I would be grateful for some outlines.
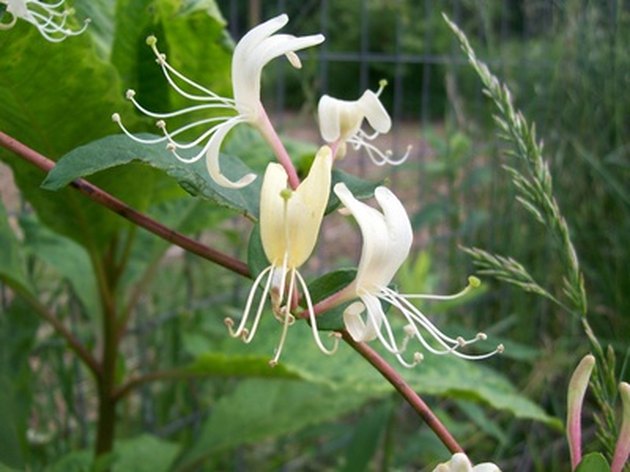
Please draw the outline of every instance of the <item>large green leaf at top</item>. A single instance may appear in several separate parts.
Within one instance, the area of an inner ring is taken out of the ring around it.
[[[200,195],[213,201],[220,205],[254,216],[258,214],[258,202],[261,184],[259,179],[243,189],[231,189],[220,186],[210,177],[203,159],[191,164],[181,163],[161,144],[149,145],[138,143],[123,135],[114,135],[102,139],[76,149],[63,157],[49,174],[43,184],[43,188],[50,190],[58,190],[77,178],[88,176],[100,171],[138,161],[165,172],[176,179],[182,187],[191,193]],[[235,179],[251,171],[237,158],[230,156],[222,156],[222,170],[229,177]],[[142,137],[153,137],[147,134]]]
[[[549,416],[538,406],[518,391],[505,376],[489,367],[482,361],[466,361],[450,356],[437,356],[426,353],[424,361],[413,369],[407,369],[399,365],[395,358],[385,353],[384,357],[399,371],[418,393],[468,399],[483,403],[495,409],[504,410],[519,418],[541,421],[556,427],[560,424],[558,420]],[[352,388],[360,391],[379,392],[390,391],[393,387],[358,354],[342,342],[337,352],[329,357],[320,352],[312,339],[311,329],[305,321],[298,321],[290,328],[280,361],[284,373],[292,373],[300,378],[338,388]],[[223,342],[214,344],[216,350],[226,355],[255,356],[268,360],[272,357],[279,342],[281,327],[269,313],[265,313],[253,341],[246,345],[227,336]],[[333,344],[325,331],[319,333],[327,347]],[[380,351],[378,341],[369,345]]]
[[[229,71],[232,49],[232,43],[225,31],[225,22],[213,0],[182,1],[178,0],[118,0],[116,11],[116,31],[112,51],[112,62],[117,68],[122,78],[125,89],[131,88],[137,90],[137,99],[148,109],[164,112],[190,105],[190,101],[181,97],[168,84],[155,60],[154,52],[146,45],[146,36],[153,35],[157,38],[159,50],[167,55],[169,63],[187,77],[221,95],[231,95],[230,75]],[[122,115],[123,120],[127,122],[128,116]],[[169,124],[178,120],[170,120]]]
[[[122,97],[116,70],[99,58],[89,34],[70,38],[60,44],[51,44],[40,37],[34,28],[20,20],[14,28],[0,35],[0,104],[0,129],[37,151],[54,160],[74,147],[117,130],[110,118],[112,111],[126,109],[130,106]],[[120,229],[123,220],[73,191],[67,190],[58,195],[38,189],[45,174],[33,165],[4,150],[0,150],[0,158],[7,162],[22,193],[38,213],[41,221],[57,231],[93,248],[101,246]],[[132,186],[130,176],[112,175],[98,182],[113,193],[126,192],[126,196],[145,198],[139,188],[146,186],[155,175],[134,175]]]

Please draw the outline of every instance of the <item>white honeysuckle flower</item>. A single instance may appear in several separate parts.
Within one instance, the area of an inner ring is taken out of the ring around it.
[[[355,280],[337,295],[337,304],[355,298],[361,299],[347,307],[344,312],[345,327],[355,341],[366,342],[376,339],[406,367],[412,367],[422,360],[423,356],[419,351],[414,354],[412,362],[405,360],[402,355],[410,339],[416,338],[426,350],[434,354],[451,354],[466,359],[484,359],[504,350],[501,344],[494,351],[480,355],[461,354],[460,348],[486,338],[485,333],[478,333],[473,339],[452,338],[442,333],[409,299],[451,300],[462,296],[480,284],[478,279],[470,276],[468,286],[455,295],[401,294],[388,287],[392,279],[409,254],[413,238],[411,224],[403,206],[397,197],[385,187],[378,187],[373,194],[381,208],[381,212],[356,199],[343,182],[334,186],[334,192],[358,223],[363,237],[362,252]],[[383,310],[381,302],[386,302],[401,312],[407,322],[404,331],[405,335],[399,346],[396,340],[393,330]],[[435,341],[429,343],[425,338],[426,334]]]
[[[188,163],[197,161],[205,155],[209,174],[220,185],[231,188],[241,188],[251,183],[256,178],[255,174],[247,174],[234,183],[222,174],[219,161],[219,151],[224,138],[232,128],[241,123],[248,123],[257,128],[272,147],[285,168],[291,167],[289,157],[271,124],[261,102],[260,95],[261,72],[264,66],[274,58],[284,55],[294,67],[301,68],[301,63],[295,51],[319,44],[325,40],[322,34],[299,37],[286,34],[273,34],[288,23],[288,15],[282,14],[253,28],[235,46],[232,62],[231,75],[234,99],[222,97],[185,76],[168,63],[165,55],[157,49],[155,36],[147,39],[168,82],[179,94],[188,99],[203,103],[168,113],[153,113],[142,106],[135,98],[135,91],[128,90],[126,96],[140,112],[159,120],[156,124],[164,132],[164,137],[151,140],[135,137],[124,127],[118,114],[112,116],[126,134],[136,141],[149,144],[167,141],[167,146],[179,160]],[[165,119],[206,110],[221,110],[221,116],[199,119],[172,131],[167,130]],[[194,140],[186,142],[175,140],[184,133],[201,127],[204,131]],[[182,155],[179,150],[188,150],[203,143],[202,150],[191,156]],[[190,88],[194,93],[188,92],[183,88]]]
[[[331,354],[336,350],[338,339],[334,340],[334,346],[330,349],[324,346],[319,336],[313,305],[306,283],[298,269],[310,256],[316,243],[321,223],[328,200],[331,182],[332,162],[332,152],[328,146],[323,146],[317,153],[308,175],[294,191],[289,187],[287,173],[281,165],[276,163],[268,163],[261,190],[260,225],[260,235],[265,254],[270,263],[256,278],[250,291],[242,318],[237,329],[233,329],[234,323],[230,317],[225,320],[232,336],[242,338],[247,344],[252,340],[258,327],[265,304],[267,296],[271,296],[272,309],[275,316],[283,325],[280,341],[270,365],[275,365],[278,361],[285,341],[288,328],[296,319],[291,312],[295,307],[300,290],[305,300],[314,338],[319,348],[326,354]],[[263,291],[250,328],[246,327],[258,288],[263,285]]]
[[[380,101],[379,97],[386,84],[386,80],[382,80],[376,93],[367,89],[358,100],[350,101],[334,98],[328,95],[323,95],[318,104],[318,114],[320,130],[323,139],[338,149],[337,155],[341,158],[346,154],[346,143],[348,143],[356,150],[364,148],[373,162],[377,165],[391,164],[398,165],[405,161],[409,155],[412,146],[408,147],[406,152],[401,158],[393,159],[391,150],[382,151],[371,142],[381,134],[389,132],[392,125],[391,118]],[[361,129],[365,119],[374,131],[371,135]]]
[[[0,22],[0,29],[8,29],[14,26],[18,18],[21,19],[35,26],[43,37],[50,42],[60,42],[70,36],[75,36],[84,32],[90,22],[89,18],[85,20],[83,25],[80,29],[73,30],[67,27],[67,19],[74,14],[74,9],[69,9],[59,10],[66,0],[60,0],[54,3],[49,3],[38,0],[0,0],[0,4],[6,5],[6,12],[12,16],[11,20],[6,23]]]
[[[455,453],[448,462],[443,463],[434,468],[432,472],[501,472],[498,466],[492,463],[483,463],[473,466],[467,456],[463,453]]]

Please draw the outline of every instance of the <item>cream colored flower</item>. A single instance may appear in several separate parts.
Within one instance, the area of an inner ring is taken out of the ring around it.
[[[337,149],[337,156],[341,158],[346,154],[346,145],[350,144],[355,150],[362,148],[366,150],[372,161],[377,165],[392,164],[396,165],[405,161],[409,154],[412,147],[408,147],[407,152],[401,158],[393,159],[391,151],[382,151],[371,142],[380,135],[390,131],[392,123],[389,115],[380,101],[379,97],[387,82],[382,80],[377,93],[367,89],[358,100],[350,101],[334,98],[328,95],[321,96],[318,106],[318,112],[320,131],[323,139]],[[366,120],[374,131],[371,135],[362,130],[363,123]]]
[[[66,26],[68,18],[74,14],[74,9],[60,10],[66,0],[60,0],[54,3],[49,3],[38,0],[0,0],[0,4],[6,4],[6,12],[13,16],[8,23],[0,23],[0,29],[8,29],[14,26],[18,18],[21,19],[35,26],[43,37],[51,42],[60,42],[70,36],[75,36],[83,33],[91,20],[86,19],[83,26],[75,31]]]
[[[376,339],[404,365],[409,368],[420,362],[423,356],[419,351],[415,353],[411,362],[401,357],[410,339],[417,339],[426,350],[434,354],[450,354],[467,359],[482,359],[504,350],[502,345],[492,352],[481,355],[462,354],[459,349],[487,337],[481,332],[469,340],[460,337],[452,338],[441,332],[410,300],[415,299],[445,300],[454,299],[462,296],[480,283],[478,279],[470,277],[468,286],[458,294],[448,296],[413,294],[401,294],[389,287],[392,279],[409,254],[413,237],[410,221],[404,208],[396,196],[385,187],[378,187],[375,191],[375,199],[382,208],[381,212],[356,199],[344,183],[337,183],[334,188],[335,193],[357,222],[363,235],[363,248],[355,280],[336,297],[338,303],[355,298],[360,300],[349,305],[344,312],[345,327],[355,341],[367,342]],[[402,342],[398,344],[393,330],[383,310],[382,302],[388,303],[403,315],[407,322]],[[428,335],[434,342],[429,342],[424,337]]]
[[[282,336],[271,364],[276,364],[280,356],[289,326],[295,321],[293,312],[300,291],[305,300],[314,338],[319,348],[329,355],[335,351],[338,342],[337,338],[332,349],[325,348],[319,336],[312,301],[305,281],[298,270],[310,256],[315,246],[324,212],[328,201],[331,182],[332,158],[331,150],[327,145],[318,151],[308,175],[294,191],[289,188],[287,174],[282,166],[276,163],[268,163],[261,190],[260,231],[263,248],[270,265],[259,274],[250,290],[243,316],[237,329],[233,329],[234,321],[229,318],[225,320],[233,337],[241,337],[246,342],[250,342],[254,336],[260,321],[267,297],[271,296],[272,309],[276,318],[283,324]],[[263,285],[263,291],[250,328],[246,327],[259,285]]]
[[[159,52],[156,45],[157,41],[155,37],[148,38],[147,42],[153,50],[168,82],[183,97],[202,103],[169,113],[155,113],[143,108],[135,98],[135,91],[128,90],[126,96],[142,113],[158,119],[157,126],[164,132],[164,137],[151,140],[139,138],[132,135],[124,128],[117,113],[112,116],[113,120],[119,124],[124,132],[136,141],[150,144],[166,141],[168,147],[179,160],[189,163],[196,161],[205,156],[209,174],[219,185],[232,188],[241,188],[248,185],[256,178],[255,174],[248,174],[233,182],[221,173],[219,151],[225,137],[232,128],[241,123],[247,123],[257,128],[274,150],[286,169],[291,168],[290,160],[268,118],[260,100],[260,86],[262,69],[268,62],[284,54],[296,69],[302,66],[295,51],[319,44],[325,40],[321,34],[299,37],[286,34],[273,34],[288,23],[288,15],[282,14],[253,28],[239,41],[234,50],[231,74],[234,98],[222,97],[193,81],[175,69],[167,62],[165,54]],[[173,131],[167,131],[166,119],[190,113],[217,109],[226,112],[222,115],[194,121]],[[205,130],[195,139],[188,142],[182,142],[175,140],[184,133],[199,128]],[[191,156],[184,156],[179,152],[188,150],[202,144],[202,150]],[[192,93],[183,89],[188,87]]]
[[[484,463],[473,466],[467,456],[463,453],[455,453],[449,461],[438,465],[437,467],[433,469],[433,472],[501,472],[498,466],[492,463]]]

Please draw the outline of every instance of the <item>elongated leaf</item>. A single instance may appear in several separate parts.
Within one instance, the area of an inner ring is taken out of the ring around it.
[[[559,420],[548,415],[538,406],[519,392],[504,376],[490,368],[482,361],[466,361],[450,356],[437,356],[426,353],[424,361],[413,369],[398,369],[418,393],[466,399],[487,404],[493,408],[509,412],[518,418],[540,421],[555,427],[561,428]],[[306,380],[339,388],[353,388],[360,391],[383,392],[391,391],[391,385],[363,359],[343,342],[335,355],[327,356],[320,352],[312,340],[311,329],[305,321],[298,321],[290,327],[279,364],[288,371]],[[267,361],[272,357],[279,340],[281,327],[270,314],[265,314],[254,339],[250,344],[245,345],[238,340],[227,337],[217,348],[219,352],[229,355],[259,356]],[[394,357],[386,353],[382,355],[394,366],[399,365]],[[329,346],[333,342],[321,333],[323,342]],[[380,351],[378,341],[369,345]],[[412,353],[413,345],[407,348]]]
[[[304,427],[328,421],[357,408],[370,398],[380,394],[372,392],[361,393],[332,389],[323,385],[315,385],[305,382],[282,380],[269,380],[253,379],[242,382],[233,393],[222,398],[215,406],[210,417],[204,426],[198,441],[184,460],[185,465],[195,464],[214,452],[244,444],[248,444],[298,431]]]
[[[23,252],[18,241],[9,224],[7,212],[1,200],[0,201],[0,278],[8,281],[19,286],[23,289],[28,290],[31,285],[28,280]]]
[[[184,189],[191,193],[203,196],[221,205],[251,216],[258,215],[258,198],[260,191],[260,182],[256,181],[248,187],[238,190],[224,188],[216,184],[209,175],[203,160],[190,164],[180,163],[162,144],[148,145],[138,143],[123,135],[112,135],[75,149],[61,159],[42,184],[43,188],[50,190],[58,190],[77,178],[88,176],[103,170],[138,161],[165,172],[176,179]],[[238,158],[223,156],[223,170],[228,177],[236,178],[251,172]]]
[[[610,472],[610,466],[603,455],[600,453],[593,452],[595,453],[590,453],[584,456],[576,469],[576,472]]]
[[[88,254],[83,247],[71,240],[49,230],[32,217],[23,217],[20,222],[25,236],[26,250],[30,251],[32,255],[42,260],[69,282],[75,294],[82,304],[88,314],[95,318],[100,312],[100,306],[96,280]]]

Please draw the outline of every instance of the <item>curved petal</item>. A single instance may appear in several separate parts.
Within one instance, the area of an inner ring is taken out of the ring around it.
[[[26,1],[20,0],[8,0],[7,7],[6,11],[13,14],[14,16],[25,19],[30,20],[32,19],[32,16],[28,10],[26,3]]]
[[[405,211],[400,202],[393,193],[384,187],[376,188],[375,195],[377,200],[383,209],[383,213],[357,200],[343,183],[339,183],[334,186],[334,191],[359,224],[363,238],[363,246],[356,279],[357,291],[362,290],[373,293],[388,285],[398,269],[407,256],[411,246],[411,226]]]
[[[268,259],[274,265],[281,264],[286,256],[288,268],[296,268],[302,265],[309,257],[316,243],[322,219],[328,201],[331,179],[332,153],[329,147],[325,146],[318,151],[308,175],[295,191],[285,197],[281,193],[288,189],[288,176],[281,164],[271,163],[267,166],[261,191],[260,227],[262,244]]]
[[[472,465],[467,457],[464,453],[455,453],[449,461],[438,465],[432,472],[472,472]]]
[[[225,177],[221,171],[219,162],[220,154],[220,148],[223,141],[228,132],[236,125],[244,121],[244,118],[237,116],[218,126],[216,131],[212,136],[208,144],[208,148],[206,152],[206,163],[208,171],[212,179],[218,184],[224,187],[237,189],[245,187],[254,181],[256,177],[254,173],[247,174],[239,179],[238,181],[234,182]]]
[[[286,172],[280,164],[276,163],[269,163],[266,169],[261,190],[260,205],[260,231],[262,244],[265,254],[272,265],[279,266],[282,262],[285,255],[286,241],[285,226],[285,204],[281,194],[282,191],[288,188],[288,177]]]
[[[365,305],[361,302],[358,301],[351,304],[344,310],[343,315],[344,324],[346,329],[353,339],[358,342],[368,342],[376,339],[377,335],[373,324],[365,322],[362,315],[365,311]]]
[[[366,90],[359,100],[359,103],[364,116],[367,120],[372,128],[380,133],[386,133],[390,131],[392,124],[391,119],[376,93],[375,93],[370,90]]]
[[[323,95],[318,102],[318,115],[320,130],[322,137],[326,142],[331,143],[337,141],[339,138],[341,133],[340,128],[340,113],[337,106],[339,101],[328,95]]]
[[[297,188],[289,202],[289,218],[290,226],[289,230],[291,245],[289,258],[294,267],[299,267],[306,261],[312,252],[317,241],[321,224],[330,194],[332,165],[333,161],[331,149],[327,146],[322,146],[316,155],[308,175]]]
[[[501,472],[501,471],[498,466],[492,463],[482,463],[473,467],[472,470],[474,472]]]
[[[279,56],[293,53],[295,51],[319,44],[325,40],[322,34],[299,37],[288,35],[275,35],[273,34],[287,24],[289,18],[285,13],[263,23],[250,30],[238,43],[235,48],[232,61],[232,74],[233,92],[237,107],[242,114],[249,114],[254,113],[258,110],[257,105],[260,101],[260,84],[262,68],[270,61]]]

